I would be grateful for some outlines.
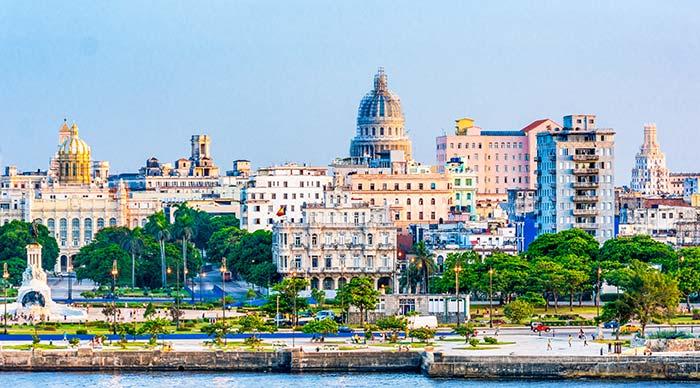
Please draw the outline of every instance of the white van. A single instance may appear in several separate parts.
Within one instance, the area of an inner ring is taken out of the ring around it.
[[[438,325],[437,316],[409,316],[407,320],[409,330],[413,329],[424,328],[422,327],[433,329],[437,329]]]

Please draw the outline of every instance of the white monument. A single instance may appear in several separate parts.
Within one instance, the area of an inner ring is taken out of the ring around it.
[[[42,269],[41,260],[42,246],[37,243],[32,243],[26,246],[27,254],[27,267],[23,273],[22,284],[19,290],[16,303],[8,305],[8,312],[16,314],[20,314],[31,315],[36,321],[43,317],[45,320],[58,321],[69,321],[83,320],[87,318],[87,314],[85,310],[58,304],[53,301],[51,295],[51,290],[48,286],[46,272]]]

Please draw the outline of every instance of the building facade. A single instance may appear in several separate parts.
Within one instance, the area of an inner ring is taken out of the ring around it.
[[[326,204],[304,204],[301,209],[301,216],[294,221],[274,223],[273,229],[273,243],[272,247],[273,259],[279,273],[284,276],[304,277],[309,280],[309,288],[335,291],[354,277],[365,276],[372,278],[377,289],[383,289],[388,292],[396,289],[396,231],[390,217],[387,206],[373,206],[363,202],[350,199],[347,195],[336,192],[329,195]],[[340,200],[336,200],[336,193]]]
[[[374,88],[362,98],[358,109],[356,135],[351,141],[350,156],[353,160],[370,162],[381,158],[381,153],[389,151],[402,151],[408,161],[412,158],[412,145],[405,128],[405,121],[399,97],[388,88],[388,80],[383,68],[380,68],[374,79]]]
[[[251,176],[241,194],[241,226],[251,232],[262,229],[271,230],[276,222],[298,223],[302,221],[304,205],[323,204],[324,191],[332,182],[332,177],[327,174],[327,167],[313,167],[291,163],[280,166],[261,168]]]
[[[516,188],[523,189],[534,189],[536,184],[535,166],[536,137],[539,132],[559,129],[560,125],[549,119],[537,120],[521,129],[508,131],[492,130],[485,130],[475,125],[474,119],[468,118],[457,119],[455,134],[436,137],[436,153],[438,165],[442,166],[453,157],[460,157],[477,176],[476,180],[478,201],[477,203],[479,215],[485,218],[492,217],[496,207],[507,200],[507,190]]]
[[[592,115],[570,115],[564,117],[564,127],[560,130],[543,132],[537,135],[537,183],[536,210],[538,233],[552,233],[573,228],[580,228],[592,235],[601,243],[614,237],[614,208],[615,204],[614,185],[614,130],[596,128],[596,117]]]
[[[644,141],[640,149],[635,158],[635,166],[632,171],[631,189],[646,195],[656,196],[669,193],[669,171],[666,166],[665,154],[661,150],[657,140],[657,130],[655,124],[651,123],[644,126]]]

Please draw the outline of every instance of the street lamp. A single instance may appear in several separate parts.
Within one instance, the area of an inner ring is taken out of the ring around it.
[[[296,269],[292,269],[291,275],[293,294],[293,316],[292,339],[292,343],[293,341],[292,347],[295,348],[295,329],[297,325],[297,292],[296,285],[294,281],[296,278]]]
[[[597,318],[600,322],[600,296],[601,288],[600,279],[602,271],[600,266],[599,265],[596,272],[597,276],[597,280],[596,287],[597,288],[596,295],[596,299],[595,301],[597,314]]]
[[[459,327],[460,323],[460,308],[459,287],[459,274],[461,273],[462,269],[461,265],[457,262],[453,270],[455,272],[456,294],[455,292],[457,303],[457,327]]]
[[[73,268],[71,263],[69,263],[67,267],[68,283],[68,301],[67,299],[68,304],[72,304],[72,280],[73,274],[72,272]]]
[[[180,300],[179,279],[179,265],[176,265],[176,280],[175,299],[176,311],[175,316],[176,326],[176,330],[179,330],[179,316],[180,306],[179,302]]]
[[[116,334],[116,316],[117,314],[116,309],[116,305],[115,301],[116,299],[115,292],[116,278],[118,274],[117,262],[116,259],[113,262],[113,263],[111,271],[112,279],[112,290],[113,324],[113,334],[117,335]]]
[[[6,336],[7,332],[7,312],[8,294],[7,294],[9,274],[8,269],[7,263],[3,263],[3,276],[2,274],[4,285],[4,291],[5,296],[4,305],[4,333]]]
[[[226,259],[225,257],[222,257],[221,263],[221,269],[220,267],[222,282],[222,325],[225,331],[226,326],[225,316],[226,306],[225,277],[225,273],[227,272]],[[224,331],[224,345],[227,341],[226,336],[226,332]]]
[[[203,296],[202,292],[203,284],[203,280],[205,276],[205,274],[203,271],[199,274],[200,282],[199,293],[199,297],[200,303],[203,303]]]
[[[489,275],[489,327],[492,328],[493,326],[493,276],[494,270],[491,266],[488,271]]]

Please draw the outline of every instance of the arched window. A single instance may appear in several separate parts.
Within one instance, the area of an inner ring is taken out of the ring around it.
[[[372,244],[373,246],[373,236],[371,233],[367,235],[367,244],[371,246]]]
[[[105,226],[105,222],[103,218],[98,218],[97,221],[97,229],[98,231],[104,228]]]
[[[435,198],[431,198],[431,205],[435,205],[436,203]]]
[[[376,128],[373,127],[372,130],[372,136],[376,136]]]
[[[47,221],[47,227],[49,231],[50,235],[55,237],[55,221],[53,218],[49,218]]]
[[[422,198],[419,198],[419,202],[418,203],[419,205],[423,205],[423,203],[424,203]]]
[[[61,218],[59,222],[59,233],[62,246],[63,244],[64,246],[67,240],[67,230],[68,228],[67,219],[63,218]]]
[[[331,278],[325,278],[323,281],[323,289],[326,290],[333,290],[335,287],[335,283],[333,279]]]
[[[111,227],[115,227],[117,226],[117,222],[116,218],[110,218],[109,221],[109,226]]]
[[[409,205],[411,205],[411,199],[409,198],[407,198],[406,204]]]
[[[84,221],[84,239],[86,243],[88,243],[92,240],[93,228],[93,220],[90,218],[86,218]]]
[[[311,242],[312,246],[316,246],[318,242],[318,238],[317,234],[312,234],[311,238]]]
[[[73,218],[71,221],[71,234],[73,245],[76,246],[79,244],[81,230],[80,229],[80,220],[77,218]]]

